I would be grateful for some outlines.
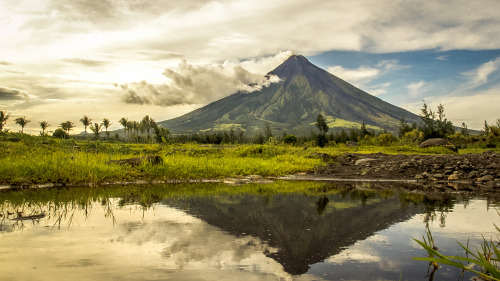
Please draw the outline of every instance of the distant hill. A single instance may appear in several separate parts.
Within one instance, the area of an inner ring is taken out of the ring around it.
[[[327,121],[330,128],[334,130],[342,128],[359,128],[363,122],[370,128],[377,130],[397,131],[399,121],[404,117],[407,122],[420,122],[420,117],[408,111],[388,103],[359,89],[345,81],[310,63],[305,57],[298,55],[293,55],[275,69],[268,73],[268,78],[271,74],[277,76],[282,80],[258,91],[250,93],[239,92],[214,102],[177,118],[160,122],[161,126],[168,128],[173,134],[192,133],[202,131],[238,129],[244,130],[251,134],[261,132],[266,121],[275,132],[284,132],[296,134],[309,134],[311,130],[315,130],[314,124],[318,114],[322,114]]]

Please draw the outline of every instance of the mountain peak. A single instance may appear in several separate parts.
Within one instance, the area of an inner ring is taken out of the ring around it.
[[[191,133],[210,130],[214,131],[231,128],[237,128],[255,134],[259,131],[264,121],[272,124],[274,130],[279,130],[283,132],[299,134],[307,134],[316,120],[318,114],[322,114],[328,121],[331,128],[350,128],[357,127],[364,123],[371,128],[395,130],[403,116],[406,120],[418,122],[419,117],[405,110],[390,104],[357,88],[349,83],[314,65],[301,55],[293,54],[280,65],[267,74],[277,76],[281,79],[279,83],[272,83],[268,86],[251,93],[243,93],[239,92],[205,106],[183,116],[161,123],[175,133]]]
[[[311,72],[315,72],[320,69],[309,62],[305,57],[301,55],[293,54],[280,65],[276,68],[267,74],[275,75],[286,81],[288,77],[291,78],[298,75],[304,75]]]

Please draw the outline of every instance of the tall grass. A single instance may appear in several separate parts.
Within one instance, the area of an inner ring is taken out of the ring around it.
[[[7,134],[0,131],[0,184],[23,185],[48,183],[71,184],[96,184],[101,183],[140,180],[157,180],[219,178],[253,175],[268,176],[278,176],[311,170],[318,166],[327,164],[317,157],[317,153],[326,153],[334,157],[347,152],[353,153],[420,154],[439,154],[454,153],[445,148],[428,148],[422,149],[415,146],[365,146],[347,147],[343,144],[324,147],[298,147],[273,143],[261,145],[210,146],[194,144],[174,144],[170,145],[146,144],[107,143],[96,141],[84,141],[47,139],[20,134]],[[115,164],[111,160],[152,155],[160,155],[164,160],[164,164],[154,165],[146,163],[137,167]],[[21,139],[20,143],[7,141],[13,137]]]
[[[192,144],[163,146],[155,145],[104,144],[89,142],[78,143],[79,147],[75,148],[76,143],[65,141],[55,141],[50,143],[1,142],[0,153],[0,184],[22,185],[27,184],[52,183],[69,184],[96,183],[136,180],[158,180],[220,178],[251,175],[270,176],[277,176],[310,170],[322,163],[320,159],[311,158],[299,148],[279,146],[257,145],[248,145],[233,147],[209,147]],[[163,164],[155,165],[146,162],[137,167],[115,164],[111,160],[143,156],[153,154],[161,156],[164,160]]]

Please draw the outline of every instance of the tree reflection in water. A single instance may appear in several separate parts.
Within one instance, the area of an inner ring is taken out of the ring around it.
[[[446,224],[446,216],[458,202],[466,207],[470,199],[467,195],[446,193],[423,193],[409,192],[404,189],[387,189],[376,184],[279,182],[273,185],[249,185],[237,187],[220,184],[191,184],[136,186],[111,186],[99,188],[75,188],[36,190],[20,190],[0,193],[1,231],[12,232],[40,227],[44,221],[45,226],[53,229],[70,228],[75,217],[89,218],[91,213],[102,211],[109,224],[131,225],[130,233],[140,228],[143,223],[121,222],[114,212],[118,209],[136,208],[141,211],[143,221],[146,213],[162,206],[174,207],[234,237],[252,237],[248,245],[261,249],[264,254],[282,265],[284,271],[292,275],[301,275],[309,271],[310,266],[337,254],[347,247],[395,224],[408,219],[417,214],[423,214],[423,221],[426,225],[437,220],[443,228]],[[173,252],[182,257],[182,243],[169,248],[162,253],[163,258],[171,258]],[[499,202],[497,197],[487,202]],[[25,219],[19,219],[19,212]],[[45,217],[36,217],[42,213]],[[183,262],[188,262],[189,255]]]

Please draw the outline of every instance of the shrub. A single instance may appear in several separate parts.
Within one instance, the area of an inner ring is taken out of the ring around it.
[[[53,134],[53,137],[61,139],[65,139],[69,138],[69,134],[64,131],[63,129],[59,128],[55,130]]]
[[[287,135],[283,138],[283,142],[286,144],[290,144],[295,145],[297,143],[297,139],[296,136],[292,135]]]
[[[388,145],[395,141],[395,137],[391,134],[389,133],[385,133],[387,134],[382,134],[378,136],[378,143],[383,146]]]

